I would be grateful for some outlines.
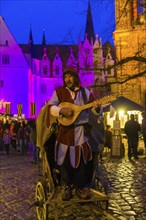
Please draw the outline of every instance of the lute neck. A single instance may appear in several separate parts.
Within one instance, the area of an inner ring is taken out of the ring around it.
[[[111,97],[106,97],[99,99],[98,102],[99,105],[104,104],[110,102],[111,102]],[[93,103],[95,102],[91,102],[91,103],[86,104],[82,106],[80,106],[80,109],[83,110],[90,108],[94,106]]]
[[[80,106],[80,109],[83,110],[93,107],[93,102],[86,104],[82,106]]]

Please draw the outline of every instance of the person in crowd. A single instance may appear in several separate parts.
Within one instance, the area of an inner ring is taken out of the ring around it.
[[[15,123],[14,127],[14,131],[16,135],[16,148],[19,153],[20,151],[20,147],[18,135],[18,132],[21,126],[21,122],[22,120],[21,119],[17,119],[17,121]]]
[[[30,140],[30,128],[29,128],[27,119],[25,119],[25,120],[21,122],[21,125],[18,131],[18,139],[20,147],[20,150],[22,154],[27,154],[28,150],[28,144]]]
[[[24,125],[23,120],[20,125],[20,127],[18,131],[18,140],[20,148],[20,152],[23,154],[26,153],[25,145],[24,138],[25,138],[24,135]]]
[[[130,160],[132,156],[132,152],[133,154],[135,159],[138,159],[138,154],[137,149],[138,147],[139,133],[141,131],[141,127],[139,123],[136,120],[135,122],[134,114],[131,114],[130,116],[130,120],[128,120],[125,124],[124,130],[127,136],[128,140],[128,156]]]
[[[14,120],[13,122],[12,120],[10,127],[11,143],[11,145],[15,150],[16,148],[16,134],[14,130],[15,124]]]
[[[3,138],[5,149],[7,156],[9,154],[11,139],[11,137],[10,132],[8,128],[7,127],[4,131]]]
[[[142,114],[142,132],[144,144],[145,150],[145,154],[146,156],[146,112],[142,112],[141,116]],[[145,158],[146,158],[146,157],[145,157]]]
[[[4,132],[3,127],[3,121],[0,121],[0,150],[3,150],[4,148],[3,135]]]
[[[30,124],[31,129],[30,134],[30,141],[32,146],[33,154],[33,160],[31,161],[33,164],[37,164],[39,159],[38,156],[39,156],[38,153],[39,155],[38,151],[38,147],[36,145],[36,123],[34,119]]]
[[[28,152],[29,151],[30,139],[31,128],[28,122],[28,119],[25,118],[23,122],[24,124],[24,128],[25,142],[26,152]]]
[[[112,146],[112,135],[111,126],[109,125],[107,125],[105,131],[105,148],[108,148],[108,150],[111,150]]]
[[[11,119],[9,117],[4,124],[3,122],[3,130],[8,129],[10,130],[11,123]]]
[[[97,175],[98,170],[98,166],[99,162],[103,162],[102,154],[103,154],[105,139],[105,132],[104,119],[102,110],[102,106],[100,109],[99,107],[99,113],[95,112],[94,115],[92,111],[89,111],[89,123],[90,127],[89,138],[89,143],[91,147],[92,151],[92,160],[88,162],[89,167],[88,176],[88,182],[89,186],[94,187],[95,183],[95,178]]]
[[[87,103],[93,102],[93,108],[94,112],[99,111],[99,104],[95,100],[92,93],[86,88],[81,87],[78,74],[76,70],[72,67],[69,67],[64,70],[63,75],[63,79],[64,85],[57,88],[54,92],[48,104],[48,110],[50,114],[55,117],[59,120],[58,129],[55,148],[55,158],[57,163],[60,167],[61,171],[61,177],[63,186],[62,189],[62,200],[69,200],[72,196],[72,185],[76,190],[77,196],[83,199],[87,199],[90,198],[90,191],[87,187],[88,181],[88,174],[87,176],[88,168],[88,163],[92,158],[92,151],[88,141],[90,139],[85,134],[85,126],[88,122],[89,118],[89,113],[88,109],[81,111],[78,115],[74,108],[76,105],[80,106],[84,105],[84,95]],[[59,104],[64,102],[68,102],[67,106],[60,106]],[[64,121],[64,123],[60,123]]]

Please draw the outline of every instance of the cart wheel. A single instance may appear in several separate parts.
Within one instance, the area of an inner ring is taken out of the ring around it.
[[[36,193],[35,197],[36,203],[36,209],[38,220],[48,220],[48,210],[47,197],[47,193],[45,188],[45,184],[42,182],[38,182],[36,188]]]

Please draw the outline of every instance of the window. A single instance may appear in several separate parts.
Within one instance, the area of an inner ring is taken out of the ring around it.
[[[138,14],[143,14],[144,12],[144,0],[139,0],[137,4],[138,4]]]
[[[47,91],[46,86],[44,83],[42,86],[41,84],[41,92],[42,94],[46,94]]]
[[[90,68],[90,62],[87,60],[85,60],[84,63],[84,67],[86,68]]]
[[[86,49],[85,53],[88,54],[90,53],[90,49]]]
[[[107,75],[111,75],[111,69],[108,69],[107,71]],[[110,67],[109,65],[108,68]]]
[[[56,75],[59,75],[59,66],[56,66],[55,69]]]
[[[4,85],[4,81],[2,80],[0,80],[0,87],[2,88]]]
[[[98,50],[98,48],[94,48],[93,53],[96,54],[97,54]]]
[[[46,75],[48,74],[48,68],[49,67],[45,66],[43,68],[43,74]]]
[[[10,64],[10,59],[9,55],[5,54],[2,56],[2,64]]]

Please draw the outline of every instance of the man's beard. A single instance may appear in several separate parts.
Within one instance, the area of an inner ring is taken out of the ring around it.
[[[71,83],[65,83],[65,86],[69,88],[70,90],[74,91],[74,90],[76,86],[74,83],[71,85],[69,84]]]

